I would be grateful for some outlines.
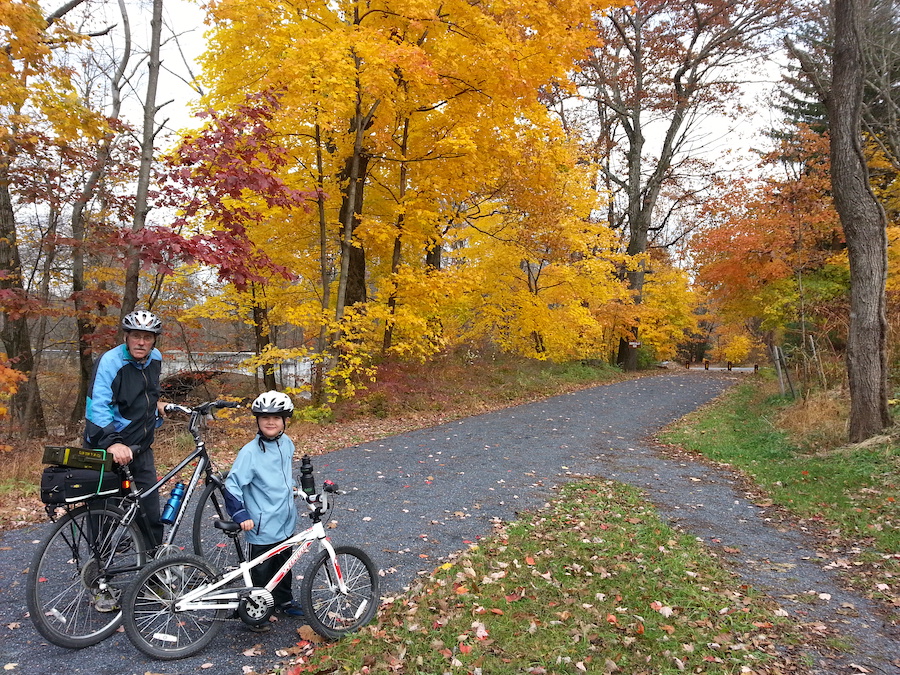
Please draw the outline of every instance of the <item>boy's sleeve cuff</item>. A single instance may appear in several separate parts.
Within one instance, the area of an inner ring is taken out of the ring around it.
[[[245,509],[241,509],[233,514],[232,518],[233,522],[240,524],[245,521],[251,519],[249,512]]]

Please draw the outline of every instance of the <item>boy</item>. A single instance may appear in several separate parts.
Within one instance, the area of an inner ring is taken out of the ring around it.
[[[253,559],[294,534],[297,520],[297,510],[294,504],[294,482],[292,468],[294,444],[284,433],[287,419],[293,412],[293,403],[285,393],[269,391],[262,394],[252,403],[251,410],[257,421],[257,436],[241,449],[226,479],[226,509],[234,522],[240,524],[250,548],[249,555]],[[303,616],[302,608],[292,599],[291,574],[287,574],[272,591],[276,609],[289,616]],[[253,585],[263,587],[290,557],[292,549],[287,549],[250,570]],[[264,624],[254,630],[265,631],[270,628]]]

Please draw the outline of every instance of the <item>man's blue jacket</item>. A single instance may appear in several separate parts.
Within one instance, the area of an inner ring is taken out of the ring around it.
[[[162,419],[158,417],[157,406],[160,396],[161,354],[155,347],[143,364],[132,358],[124,343],[102,354],[96,365],[88,392],[86,407],[86,425],[84,439],[87,447],[105,449],[117,442],[130,446],[135,454],[147,450],[153,443],[156,428],[162,424]]]

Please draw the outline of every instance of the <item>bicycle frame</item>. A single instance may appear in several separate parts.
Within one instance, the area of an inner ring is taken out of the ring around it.
[[[135,571],[140,568],[132,564],[118,568],[109,566],[115,557],[116,548],[127,531],[127,527],[139,514],[145,526],[145,531],[149,531],[149,519],[145,510],[140,506],[140,502],[154,492],[158,490],[194,461],[198,460],[177,511],[175,519],[157,548],[161,549],[171,545],[178,532],[192,497],[200,481],[202,474],[206,473],[206,481],[222,481],[214,474],[212,462],[206,449],[206,445],[197,427],[201,416],[206,413],[206,406],[197,409],[193,409],[170,403],[166,410],[184,412],[190,414],[189,430],[195,440],[195,447],[192,452],[149,488],[137,490],[127,465],[123,466],[122,470],[129,485],[129,492],[120,499],[119,506],[125,512],[121,522],[126,527],[118,529],[118,535],[112,546],[108,557],[100,568],[111,575]]]
[[[335,550],[325,532],[324,524],[315,518],[313,524],[308,528],[292,536],[271,549],[251,560],[240,563],[237,569],[227,573],[219,580],[190,592],[181,598],[175,605],[175,611],[236,609],[248,590],[254,587],[250,575],[250,569],[270,558],[293,546],[299,547],[263,587],[271,593],[276,586],[310,548],[314,542],[318,542],[320,550],[327,550],[330,558],[334,561],[337,574],[336,582],[342,593],[346,593],[347,589],[344,579],[337,564]],[[241,577],[245,587],[228,589],[220,593],[215,592]]]
[[[134,520],[139,514],[145,525],[149,526],[149,519],[145,510],[138,506],[138,502],[146,498],[152,493],[168,482],[193,461],[199,459],[194,469],[184,495],[176,513],[176,517],[159,546],[171,545],[177,533],[191,498],[200,480],[201,474],[206,473],[210,480],[214,480],[212,476],[212,464],[206,453],[205,448],[198,448],[149,488],[141,490],[135,489],[126,466],[124,470],[131,486],[130,492],[122,499],[121,506],[126,513],[122,523],[127,524]]]

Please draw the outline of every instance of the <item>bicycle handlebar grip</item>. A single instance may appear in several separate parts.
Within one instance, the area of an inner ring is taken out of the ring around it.
[[[235,401],[229,401],[219,400],[215,402],[214,406],[218,408],[236,408],[240,406],[240,403]]]
[[[338,485],[330,480],[325,480],[323,483],[323,492],[336,493],[338,492]]]

